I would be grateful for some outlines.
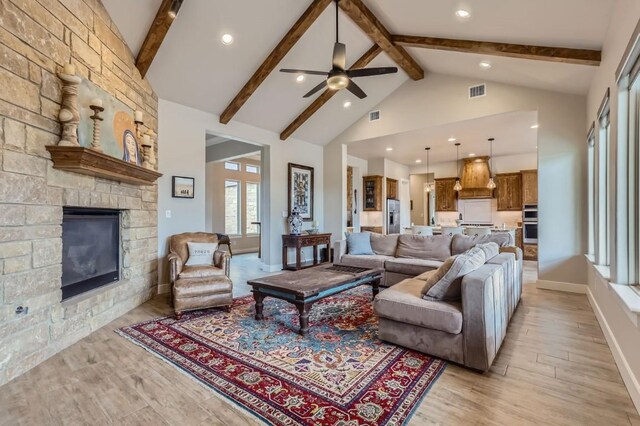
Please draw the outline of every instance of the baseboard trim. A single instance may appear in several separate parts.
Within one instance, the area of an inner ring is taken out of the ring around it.
[[[618,343],[616,338],[589,287],[587,287],[587,296],[598,321],[602,329],[624,383],[636,409],[640,414],[640,384],[633,373],[631,368]]]
[[[585,284],[580,284],[572,283],[541,280],[536,281],[536,287],[539,289],[553,290],[572,293],[587,294],[588,286]]]
[[[282,265],[280,264],[271,265],[267,264],[261,263],[260,267],[262,271],[267,272],[277,272],[282,270]]]

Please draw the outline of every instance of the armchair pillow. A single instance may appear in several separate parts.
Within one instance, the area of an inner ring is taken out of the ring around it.
[[[461,298],[461,281],[464,276],[484,265],[486,258],[484,251],[480,248],[474,248],[467,252],[456,256],[449,257],[441,267],[434,273],[427,278],[423,291],[423,299],[435,301],[459,301]]]
[[[374,255],[371,245],[371,233],[351,233],[347,235],[347,253],[351,255]]]
[[[203,243],[187,242],[189,254],[187,261],[184,266],[207,266],[213,265],[213,260],[214,254],[218,247],[218,243]]]

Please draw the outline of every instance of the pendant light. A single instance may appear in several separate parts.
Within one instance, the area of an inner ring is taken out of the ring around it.
[[[456,149],[456,181],[453,189],[458,192],[462,190],[463,189],[459,178],[459,146],[462,145],[458,142],[459,143],[455,143]]]
[[[492,190],[496,188],[496,185],[493,178],[493,156],[492,149],[493,141],[496,139],[492,138],[489,138],[488,140],[490,144],[490,178],[488,183],[487,186],[488,189]]]
[[[430,147],[426,147],[425,149],[427,153],[427,180],[430,170],[430,149],[431,149]],[[431,188],[429,183],[427,183],[426,190],[427,193],[431,192]]]

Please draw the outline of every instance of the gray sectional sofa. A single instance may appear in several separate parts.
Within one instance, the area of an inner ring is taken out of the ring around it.
[[[353,266],[385,268],[384,285],[390,287],[379,293],[374,302],[374,311],[379,318],[379,338],[383,340],[452,361],[479,371],[488,371],[506,334],[507,326],[519,302],[522,290],[523,259],[521,250],[514,246],[508,234],[494,234],[480,237],[396,235],[382,236],[372,234],[371,244],[375,255],[348,255],[345,242],[337,242],[334,247],[334,262]],[[495,241],[500,247],[500,253],[461,279],[461,301],[439,301],[425,300],[422,296],[426,281],[449,256],[461,254],[475,245]]]

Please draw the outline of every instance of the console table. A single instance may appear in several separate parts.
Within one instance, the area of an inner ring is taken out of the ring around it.
[[[282,255],[283,269],[294,270],[298,270],[328,262],[328,258],[322,259],[318,259],[318,246],[323,245],[327,245],[327,256],[329,252],[331,241],[331,233],[318,233],[320,234],[282,235]],[[301,261],[301,249],[304,247],[313,247],[313,262],[307,262],[303,265]],[[295,264],[289,265],[288,262],[288,248],[296,248],[296,253]]]

